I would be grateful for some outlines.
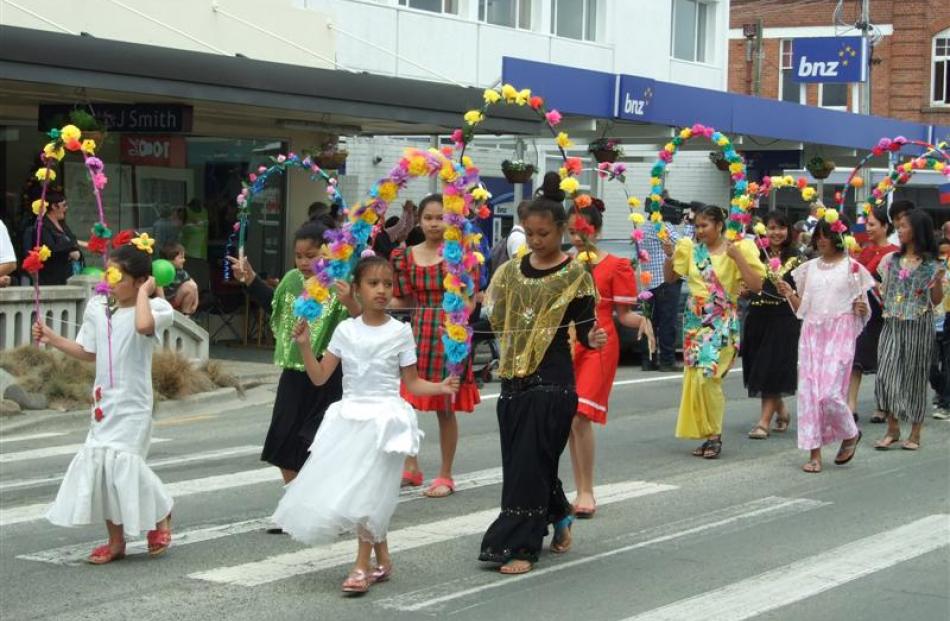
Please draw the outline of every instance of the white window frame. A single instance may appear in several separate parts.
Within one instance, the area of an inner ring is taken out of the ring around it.
[[[831,110],[847,111],[848,107],[847,102],[850,89],[846,88],[845,104],[840,106],[828,106],[822,105],[823,97],[824,83],[818,83],[818,97],[817,101],[818,107]],[[847,83],[842,84],[842,86],[849,87]]]
[[[415,10],[430,13],[450,15],[458,16],[460,14],[459,5],[459,0],[441,0],[441,11],[432,11],[428,9],[424,9],[411,6],[412,0],[398,0],[398,4],[400,8]]]
[[[581,18],[581,27],[582,37],[579,39],[558,34],[557,29],[557,15],[559,0],[551,0],[551,25],[550,30],[552,35],[558,37],[578,41],[597,42],[602,34],[597,22],[601,13],[603,8],[599,0],[583,0],[583,8]],[[594,5],[595,18],[593,26],[588,23],[591,5]],[[587,37],[591,29],[593,30],[592,37]]]
[[[793,39],[781,39],[779,42],[779,60],[778,101],[785,101],[784,96],[784,77],[783,73],[785,70],[794,71],[793,60]],[[798,88],[798,103],[805,104],[806,102],[804,84],[795,82]],[[787,54],[788,62],[786,67],[786,55],[785,46],[787,42],[789,49]]]
[[[931,72],[931,79],[928,98],[932,107],[950,107],[950,101],[943,101],[934,99],[934,91],[936,84],[936,62],[944,62],[944,90],[945,94],[950,92],[950,27],[935,34],[932,39],[931,50],[931,60],[930,64]],[[939,56],[937,54],[937,39],[946,39],[946,46],[944,54]]]
[[[686,0],[696,6],[696,13],[694,21],[695,25],[692,37],[694,44],[694,57],[690,59],[681,58],[675,55],[676,43],[676,4],[675,0],[671,4],[671,10],[670,57],[674,60],[705,65],[714,65],[715,46],[712,44],[715,37],[715,21],[716,3],[705,0]],[[703,38],[703,47],[702,51],[704,58],[700,61],[698,57],[700,49],[699,42],[699,20],[698,15],[701,4],[705,9],[705,25],[706,31]]]
[[[505,28],[512,28],[522,30],[532,30],[535,16],[534,11],[534,0],[510,0],[515,3],[514,10],[514,15],[516,23],[514,26],[499,24],[487,21],[487,5],[485,8],[485,16],[482,15],[482,2],[486,3],[491,0],[478,0],[478,21],[485,24]],[[523,7],[527,7],[528,17],[528,24],[524,26],[521,22],[521,15]]]

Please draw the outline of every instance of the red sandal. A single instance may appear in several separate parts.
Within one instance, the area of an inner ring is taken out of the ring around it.
[[[172,540],[171,521],[171,515],[169,513],[167,527],[164,529],[160,529],[148,531],[147,535],[148,553],[150,557],[156,557],[160,556],[166,552]]]
[[[411,472],[405,469],[402,474],[401,487],[418,487],[422,485],[424,479],[422,471]]]
[[[126,554],[124,542],[119,551],[113,552],[108,543],[95,548],[87,559],[88,563],[96,565],[102,565],[125,558]]]
[[[436,477],[424,493],[425,496],[431,498],[445,498],[455,493],[455,484],[453,479],[442,477]],[[441,487],[445,487],[449,492],[442,494],[435,494],[433,491]]]

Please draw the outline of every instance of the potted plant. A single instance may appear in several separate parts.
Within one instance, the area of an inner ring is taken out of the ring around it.
[[[816,156],[807,162],[806,168],[813,178],[818,179],[826,179],[836,168],[834,161],[827,160],[819,156]]]
[[[75,108],[68,114],[68,122],[81,130],[83,139],[93,139],[97,144],[101,145],[104,139],[104,129],[99,122],[87,109],[81,108]]]
[[[588,144],[588,150],[594,157],[598,163],[608,162],[613,164],[623,153],[620,141],[616,139],[602,137]]]
[[[722,151],[710,151],[708,155],[710,160],[719,170],[724,171],[728,171],[729,169],[730,163]]]
[[[321,168],[327,170],[338,170],[346,161],[348,154],[346,150],[340,149],[338,137],[334,136],[323,143],[312,155],[313,161]]]
[[[504,160],[501,165],[503,174],[506,179],[509,183],[525,183],[530,181],[536,170],[534,166],[521,160]]]

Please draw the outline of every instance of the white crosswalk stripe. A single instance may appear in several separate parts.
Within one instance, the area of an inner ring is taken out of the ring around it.
[[[85,445],[81,443],[75,444],[53,446],[7,453],[0,453],[0,463],[4,464],[13,462],[34,460],[65,455],[72,455],[78,452]],[[151,444],[161,443],[170,441],[171,440],[160,438],[152,438]]]
[[[280,580],[339,566],[352,562],[354,545],[352,539],[333,544],[308,548],[290,553],[277,555],[258,561],[193,573],[188,577],[211,582],[244,586],[259,586]],[[482,533],[498,514],[498,509],[494,508],[461,516],[404,528],[388,533],[389,548],[393,553],[447,541],[466,536]],[[639,481],[629,481],[598,486],[595,489],[599,507],[642,496],[674,490],[676,486]]]
[[[39,433],[20,435],[4,436],[0,436],[0,446],[10,443],[42,439],[46,439],[54,437],[58,437],[67,434],[64,432],[39,432]]]
[[[714,619],[718,621],[742,621],[794,603],[944,547],[950,545],[950,514],[935,514],[887,531],[864,538],[778,568],[739,582],[630,617],[623,621],[678,621],[684,619]]]

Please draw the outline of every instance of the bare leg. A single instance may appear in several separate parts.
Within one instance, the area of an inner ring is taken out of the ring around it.
[[[819,473],[822,469],[821,447],[816,449],[811,449],[809,461],[802,467],[803,471],[810,473]]]
[[[107,520],[106,525],[109,537],[108,545],[109,545],[110,552],[115,553],[120,551],[125,547],[124,530],[123,526],[120,524],[115,524]]]
[[[849,385],[847,402],[849,409],[853,412],[857,412],[857,401],[863,375],[860,370],[852,370]]]
[[[373,550],[373,544],[360,538],[358,540],[358,553],[353,570],[362,570],[368,574],[370,570],[370,561]]]
[[[384,541],[379,543],[373,544],[373,549],[375,556],[377,566],[378,565],[389,567],[392,562],[388,547],[388,541]]]
[[[289,470],[291,469],[280,468],[281,475],[285,485],[295,479],[298,473],[297,471]]]
[[[571,455],[577,489],[577,495],[574,502],[575,508],[589,512],[595,508],[595,500],[593,494],[593,478],[595,447],[595,440],[594,433],[590,419],[577,414],[573,419],[570,440]]]
[[[773,416],[778,411],[777,399],[767,395],[763,395],[760,402],[760,418],[755,427],[749,434],[750,437],[757,439],[768,438],[771,423]]]
[[[458,422],[454,411],[442,411],[437,413],[439,426],[441,457],[441,463],[438,477],[452,480],[452,470],[458,442]],[[425,494],[430,497],[439,498],[450,495],[452,491],[448,486],[440,484],[426,491]]]
[[[176,293],[175,300],[178,304],[178,308],[180,308],[182,313],[186,315],[190,315],[194,313],[197,308],[198,300],[198,289],[197,285],[192,279],[182,284]]]

